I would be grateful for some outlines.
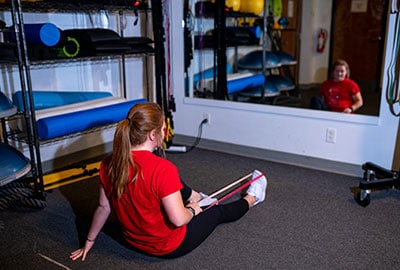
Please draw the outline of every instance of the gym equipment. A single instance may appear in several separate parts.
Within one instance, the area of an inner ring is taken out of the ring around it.
[[[37,121],[37,125],[38,135],[40,139],[47,140],[80,132],[97,127],[103,126],[118,122],[125,118],[130,108],[136,104],[146,102],[146,99],[139,99],[92,109],[68,113],[41,119]]]
[[[88,92],[78,91],[43,91],[34,90],[32,93],[34,102],[34,106],[35,110],[39,110],[54,107],[70,104],[112,96],[112,93],[107,92],[93,91]],[[23,97],[21,90],[14,93],[12,97],[14,105],[18,108],[19,111],[24,111]]]
[[[17,109],[12,103],[10,99],[1,92],[0,93],[0,118],[2,118],[14,115],[17,111]]]
[[[24,24],[24,28],[26,37],[26,40],[29,45],[36,45],[41,44],[50,47],[54,46],[60,42],[62,34],[60,29],[55,25],[51,23],[41,23],[39,24]],[[8,37],[11,42],[15,42],[15,32],[10,31]]]
[[[274,97],[280,95],[280,92],[276,86],[270,81],[266,80],[264,84],[258,87],[252,89],[239,92],[240,95],[242,96],[254,98],[263,98]],[[262,93],[264,90],[264,94]]]
[[[258,45],[260,40],[261,30],[261,28],[257,26],[258,27],[226,27],[226,40],[227,46],[246,45]]]
[[[264,1],[262,0],[243,0],[245,1],[241,1],[240,8],[240,12],[243,13],[251,13],[255,15],[260,15],[264,9]]]
[[[197,73],[193,75],[193,82],[194,86],[197,86],[199,81],[202,80],[213,79],[214,77],[214,66],[203,71]],[[232,66],[228,64],[227,63],[226,68],[227,73],[231,73],[233,70]]]
[[[227,94],[229,95],[241,91],[248,89],[252,89],[259,86],[263,85],[265,81],[265,77],[261,74],[245,73],[233,73],[227,75]],[[206,90],[210,91],[214,91],[214,79],[209,79],[204,81],[202,85]],[[198,89],[200,86],[198,84]]]
[[[238,11],[239,11],[241,3],[241,0],[225,0],[225,6],[229,8],[232,8],[232,10],[237,12]],[[212,0],[209,2],[214,3],[215,3],[216,0]]]
[[[80,49],[77,56],[91,56],[114,53],[118,54],[126,52],[132,48],[126,42],[122,40],[119,34],[114,31],[109,29],[97,28],[92,28],[90,29],[68,29],[63,31],[64,35],[76,39],[80,45]]]
[[[48,108],[35,111],[36,121],[40,119],[57,115],[75,112],[90,109],[96,108],[119,103],[127,101],[125,98],[111,97],[102,98],[81,102],[71,104],[67,105]]]
[[[264,67],[262,67],[263,63],[262,58],[263,60],[263,51],[261,50],[258,50],[250,52],[238,60],[238,67],[242,69],[250,69],[254,70],[255,69],[260,70]],[[267,51],[265,53],[265,62],[266,68],[277,68],[281,66],[281,62],[279,58],[274,53]]]
[[[13,43],[0,43],[0,60],[1,62],[5,61],[7,62],[12,61],[16,61],[16,45]]]
[[[364,207],[368,206],[370,203],[370,193],[375,189],[382,189],[395,188],[400,189],[400,173],[397,171],[392,171],[379,166],[371,162],[368,162],[362,165],[364,172],[363,180],[360,182],[359,187],[360,191],[355,194],[355,199],[358,204]]]
[[[223,196],[215,201],[204,209],[204,211],[205,211],[214,206],[224,201],[240,191],[247,187],[251,184],[259,179],[265,175],[263,174],[259,175],[253,179],[247,181],[246,180],[252,176],[252,173],[250,173],[233,182],[225,186],[211,194],[199,202],[200,205],[203,200],[209,200],[213,198],[217,198],[217,196],[245,181],[246,181],[246,182]]]
[[[266,78],[266,80],[272,82],[276,87],[279,91],[287,91],[295,89],[295,85],[294,84],[291,80],[286,77],[279,75],[268,75]]]
[[[31,167],[30,162],[23,154],[14,148],[7,144],[0,142],[0,186],[3,186],[26,175],[30,171]]]
[[[275,51],[274,54],[278,57],[280,61],[282,66],[287,65],[295,65],[297,64],[297,60],[291,55],[283,51]]]

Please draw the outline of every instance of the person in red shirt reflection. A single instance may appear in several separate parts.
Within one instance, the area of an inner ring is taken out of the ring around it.
[[[350,74],[350,69],[348,63],[344,60],[339,59],[335,61],[332,67],[331,78],[322,83],[320,90],[321,97],[312,97],[310,108],[314,109],[331,110],[329,111],[348,113],[353,113],[361,107],[363,106],[363,101],[359,86],[354,81],[349,78]]]

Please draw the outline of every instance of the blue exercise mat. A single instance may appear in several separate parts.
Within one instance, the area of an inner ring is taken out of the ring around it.
[[[32,91],[33,95],[34,105],[35,110],[37,110],[49,108],[66,105],[91,100],[108,97],[112,96],[112,93],[107,92],[93,91],[88,92],[80,91],[36,91]],[[24,107],[22,93],[21,91],[17,91],[12,95],[13,102],[19,111],[24,111]]]
[[[29,160],[20,152],[14,148],[4,143],[0,142],[0,187],[7,184],[22,177],[27,174],[30,170],[31,166]]]
[[[0,93],[0,118],[8,117],[9,116],[13,115],[17,112],[17,108],[14,106],[9,98],[1,92]]]
[[[137,100],[129,101],[102,107],[80,111],[44,118],[37,121],[37,125],[38,135],[41,139],[46,140],[67,135],[110,124],[118,122],[126,117],[128,112],[133,105],[146,102],[146,99],[139,99]]]
[[[265,80],[265,76],[261,74],[257,74],[233,80],[228,80],[227,85],[227,90],[228,94],[232,94],[241,91],[259,86],[264,84]]]
[[[263,51],[261,50],[257,50],[248,53],[238,60],[238,67],[242,69],[262,69],[263,61]],[[282,65],[280,60],[278,56],[277,57],[274,53],[267,51],[265,53],[265,67],[268,68],[276,68],[281,66]]]

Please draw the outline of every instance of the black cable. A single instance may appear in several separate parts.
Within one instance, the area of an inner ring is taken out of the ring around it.
[[[208,119],[204,118],[200,123],[198,129],[198,133],[195,141],[193,145],[189,147],[186,151],[182,152],[168,152],[171,153],[177,153],[175,154],[187,153],[191,151],[195,148],[196,148],[200,141],[201,140],[202,130],[203,125],[207,123],[208,121]]]

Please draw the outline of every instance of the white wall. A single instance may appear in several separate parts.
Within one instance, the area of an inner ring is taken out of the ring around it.
[[[211,124],[203,127],[203,139],[258,148],[296,155],[300,155],[307,159],[308,157],[360,166],[367,161],[375,162],[385,167],[392,167],[397,132],[399,120],[390,113],[383,92],[381,102],[380,117],[345,114],[275,106],[240,103],[224,101],[189,98],[184,96],[183,59],[183,41],[182,22],[177,18],[182,18],[182,11],[181,4],[172,0],[170,17],[175,19],[171,22],[173,46],[171,63],[173,68],[172,77],[172,87],[176,102],[176,112],[174,116],[176,134],[195,137],[204,113],[209,113],[211,117]],[[309,70],[317,70],[324,62],[311,53],[308,59],[312,66]],[[337,136],[336,143],[326,143],[326,132],[328,128],[336,129]],[[394,16],[391,15],[389,28],[394,30]],[[385,64],[386,69],[391,56],[387,53]],[[393,39],[393,31],[389,31],[388,40]],[[312,73],[303,76],[311,77],[316,76]],[[383,85],[387,84],[387,78],[383,78]],[[386,52],[391,52],[390,47]]]
[[[332,0],[319,1],[317,0],[312,0],[310,1],[302,1],[302,14],[301,23],[302,27],[301,34],[301,40],[299,65],[299,84],[304,84],[321,83],[328,78],[329,53],[330,47],[330,36],[331,18]],[[323,53],[319,53],[316,51],[317,37],[318,33],[321,28],[328,30],[328,39]]]

